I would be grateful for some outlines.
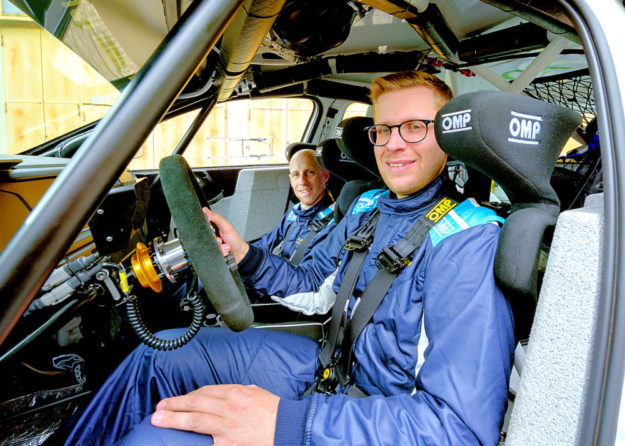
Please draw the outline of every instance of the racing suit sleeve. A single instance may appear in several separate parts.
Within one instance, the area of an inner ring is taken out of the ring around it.
[[[493,262],[500,229],[492,223],[467,229],[444,240],[423,257],[422,274],[412,285],[410,300],[423,305],[425,330],[429,340],[424,363],[415,380],[415,389],[412,394],[374,395],[357,400],[342,394],[329,396],[317,394],[297,400],[281,400],[277,418],[275,444],[334,445],[358,444],[395,445],[496,445],[507,402],[507,390],[514,349],[513,321],[509,305],[494,281]],[[360,336],[376,334],[374,324],[369,324]],[[416,343],[401,348],[418,348]],[[384,371],[380,369],[378,377],[383,380]],[[393,294],[392,299],[402,298]],[[394,366],[385,362],[386,367]]]
[[[239,263],[239,271],[245,284],[254,288],[259,292],[267,295],[282,297],[298,293],[317,290],[322,284],[337,268],[338,258],[342,254],[342,250],[348,231],[353,230],[348,223],[349,219],[345,218],[323,237],[326,237],[310,250],[299,266],[295,267],[284,259],[254,245],[250,245],[250,249],[244,259]],[[357,227],[358,222],[350,224]]]

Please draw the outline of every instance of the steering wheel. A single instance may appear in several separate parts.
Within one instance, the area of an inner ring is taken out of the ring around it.
[[[239,273],[229,268],[213,234],[213,229],[202,211],[203,206],[209,207],[203,193],[196,181],[190,168],[184,158],[179,155],[172,155],[162,159],[159,166],[162,185],[165,197],[178,231],[181,243],[189,259],[211,302],[226,325],[234,331],[240,331],[249,327],[253,321],[253,314],[248,297],[244,289]]]

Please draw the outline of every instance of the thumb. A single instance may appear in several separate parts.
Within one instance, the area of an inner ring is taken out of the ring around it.
[[[217,213],[211,210],[206,207],[202,209],[208,221],[215,224],[221,231],[225,229],[226,230],[233,227],[224,217]]]

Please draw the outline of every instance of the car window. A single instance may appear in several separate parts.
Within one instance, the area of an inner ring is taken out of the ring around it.
[[[285,150],[286,146],[294,142],[300,142],[314,109],[314,102],[308,99],[290,98],[242,100],[216,105],[184,153],[186,159],[192,167],[271,164],[286,163]],[[193,111],[168,120],[158,125],[139,150],[130,164],[130,169],[157,169],[160,159],[171,154],[184,134],[199,112]]]
[[[57,39],[7,2],[3,2],[0,19],[0,35],[2,44],[0,48],[0,112],[0,154],[16,154],[101,118],[120,94],[118,90]]]
[[[353,102],[347,107],[343,115],[343,119],[360,116],[371,116],[370,106],[371,105],[357,102]]]

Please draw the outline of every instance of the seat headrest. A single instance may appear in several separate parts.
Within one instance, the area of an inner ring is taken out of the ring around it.
[[[332,174],[345,182],[357,179],[371,179],[375,178],[369,171],[361,166],[356,162],[344,155],[339,148],[337,140],[333,139],[327,139],[319,144],[316,148],[316,157],[317,161],[321,167],[327,170]]]
[[[385,185],[378,180],[360,180],[356,179],[346,183],[341,190],[336,200],[336,203],[334,211],[334,219],[336,223],[340,222],[342,218],[346,215],[351,205],[355,199],[363,193],[370,190],[383,188]]]
[[[304,149],[308,149],[315,150],[316,146],[313,144],[297,142],[288,145],[285,150],[285,154],[287,161],[290,161],[291,157],[298,151]]]
[[[338,125],[335,131],[335,137],[341,152],[367,170],[375,178],[381,178],[380,174],[377,167],[373,146],[369,139],[365,130],[366,127],[373,125],[373,119],[368,117],[353,117],[344,120]]]
[[[485,91],[460,95],[443,106],[436,115],[435,126],[436,137],[440,147],[454,159],[462,161],[496,181],[500,185],[514,205],[518,203],[522,207],[527,203],[559,204],[559,200],[549,181],[556,161],[566,141],[581,121],[580,115],[574,111],[549,103],[524,96],[498,91]]]

